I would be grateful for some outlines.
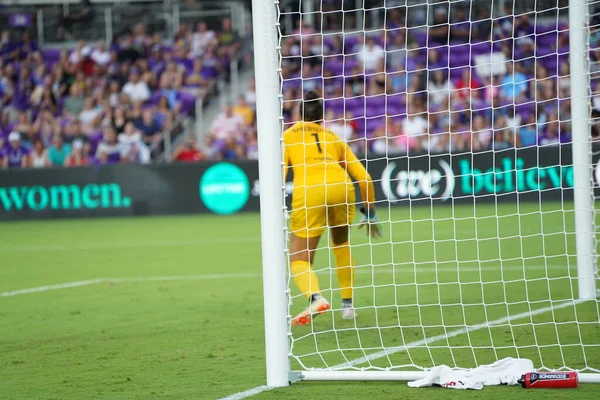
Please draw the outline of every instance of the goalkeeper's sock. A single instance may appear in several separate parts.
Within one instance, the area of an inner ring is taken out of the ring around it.
[[[341,295],[342,299],[352,299],[353,295],[354,279],[354,272],[353,268],[354,262],[351,256],[350,247],[348,242],[340,244],[332,244],[334,254],[336,262],[336,271],[338,279],[339,288],[341,289]]]
[[[313,299],[311,296],[319,294],[320,290],[317,277],[315,273],[312,269],[310,263],[306,261],[294,261],[290,263],[290,271],[296,285],[301,292],[303,294],[312,301]]]

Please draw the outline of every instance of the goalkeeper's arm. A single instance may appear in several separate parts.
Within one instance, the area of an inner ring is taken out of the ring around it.
[[[375,238],[381,237],[382,233],[381,225],[375,213],[375,193],[372,178],[363,165],[348,146],[344,144],[345,149],[344,160],[344,164],[346,169],[352,178],[358,183],[363,201],[363,206],[360,210],[363,215],[359,223],[359,229],[367,225],[367,234]]]

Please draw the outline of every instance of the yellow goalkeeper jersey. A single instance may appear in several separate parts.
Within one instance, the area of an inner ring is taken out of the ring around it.
[[[285,164],[284,177],[287,172],[287,167],[291,167],[293,171],[295,188],[344,183],[352,183],[350,176],[358,182],[363,201],[370,204],[375,202],[372,179],[362,164],[346,143],[333,132],[316,123],[308,122],[298,122],[284,132],[284,160]]]

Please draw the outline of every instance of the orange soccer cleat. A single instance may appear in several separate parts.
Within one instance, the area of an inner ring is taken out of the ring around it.
[[[314,300],[308,308],[304,311],[293,318],[292,323],[295,326],[301,326],[309,324],[315,315],[322,314],[331,308],[329,302],[323,297],[319,297],[318,299]]]

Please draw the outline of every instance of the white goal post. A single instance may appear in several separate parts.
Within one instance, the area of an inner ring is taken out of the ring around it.
[[[592,125],[592,98],[600,89],[600,82],[590,81],[591,33],[600,33],[600,26],[590,26],[590,8],[600,2],[588,0],[557,1],[555,8],[528,10],[516,0],[492,0],[488,40],[476,38],[472,32],[459,41],[451,37],[456,12],[466,13],[468,27],[484,21],[486,13],[469,1],[357,0],[351,10],[342,9],[348,1],[280,0],[252,0],[259,162],[267,386],[281,387],[300,380],[415,380],[423,377],[427,368],[442,364],[469,369],[507,357],[531,358],[537,370],[579,371],[579,382],[600,383],[600,311],[597,258],[598,243],[594,164],[600,162],[593,154]],[[309,87],[322,92],[326,122],[353,133],[346,139],[373,177],[377,195],[377,208],[386,236],[380,241],[367,239],[351,230],[350,242],[355,263],[354,306],[358,315],[352,322],[339,319],[340,299],[331,247],[325,233],[313,267],[333,308],[304,327],[292,327],[291,318],[307,304],[294,286],[288,264],[287,187],[282,172],[282,134],[291,121],[287,105],[296,104]],[[440,7],[445,7],[448,37],[443,45],[432,40]],[[432,74],[442,69],[445,80],[439,105],[432,100]],[[358,52],[367,58],[380,51],[383,59],[370,68],[365,57],[357,64]],[[407,133],[418,125],[413,118],[425,115],[423,133]],[[523,33],[534,50],[522,50],[516,39]],[[397,53],[404,57],[401,65],[389,66]],[[517,35],[517,19],[530,27]],[[362,50],[373,36],[375,50]],[[307,36],[315,50],[302,49]],[[520,85],[532,95],[518,94]],[[506,29],[497,39],[495,29]],[[503,72],[497,75],[498,59]]]

